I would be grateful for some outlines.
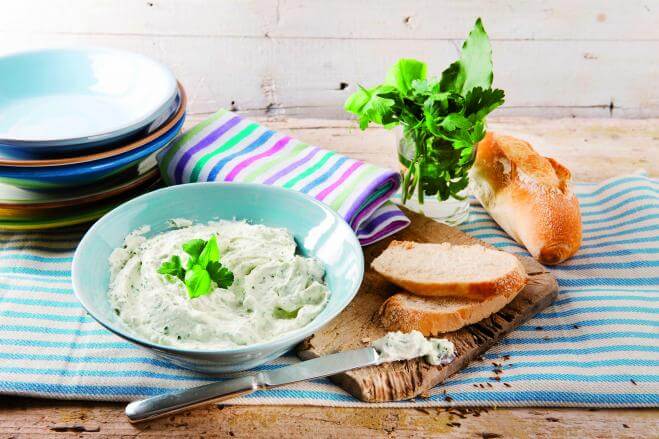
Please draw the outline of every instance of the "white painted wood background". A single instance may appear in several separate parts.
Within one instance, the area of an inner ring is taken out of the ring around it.
[[[171,66],[191,95],[190,110],[193,114],[209,113],[223,106],[258,115],[345,118],[342,104],[358,83],[369,85],[382,81],[387,67],[401,57],[414,57],[427,61],[436,75],[456,58],[461,42],[477,17],[481,15],[494,46],[495,85],[506,90],[506,104],[497,115],[619,117],[659,117],[659,0],[434,0],[393,1],[389,0],[62,0],[0,0],[0,52],[52,45],[100,45],[133,50],[155,58]]]

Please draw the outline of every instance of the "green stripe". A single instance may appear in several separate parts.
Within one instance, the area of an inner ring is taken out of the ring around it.
[[[61,188],[64,190],[67,188],[67,185],[59,185],[61,184],[45,181],[35,180],[14,178],[10,177],[0,177],[0,183],[19,187],[20,188],[30,189]]]
[[[322,158],[322,159],[313,166],[309,168],[305,171],[287,182],[282,186],[285,188],[290,188],[298,182],[303,179],[312,174],[324,165],[328,161],[330,157],[336,153],[333,151],[328,151]]]
[[[245,182],[252,182],[258,177],[263,174],[267,172],[274,167],[284,162],[289,160],[298,154],[308,146],[307,144],[298,144],[293,147],[288,153],[284,154],[278,154],[276,155],[278,158],[262,165],[257,168],[247,175],[243,180]]]
[[[203,168],[210,159],[232,148],[252,133],[259,125],[255,123],[250,123],[250,124],[230,139],[222,146],[208,153],[199,159],[192,170],[190,177],[190,182],[198,181],[199,175]]]
[[[204,129],[227,113],[227,110],[221,109],[183,134],[168,150],[161,163],[161,174],[167,175],[167,170],[175,154],[180,148],[184,144]]]
[[[374,200],[378,198],[382,195],[390,190],[391,190],[391,184],[386,184],[370,195],[369,196],[360,207],[361,208],[369,204]]]
[[[390,190],[391,190],[391,184],[386,184],[370,195],[369,196],[361,205],[356,212],[360,212],[366,206],[367,206],[376,199],[378,198]],[[350,218],[347,222],[351,222],[354,218]],[[358,213],[354,214],[357,215]]]
[[[361,184],[365,179],[369,178],[373,174],[378,172],[378,169],[374,167],[366,165],[368,168],[366,172],[364,172],[349,185],[341,185],[341,190],[339,194],[329,205],[335,210],[339,210],[342,205],[345,201],[348,196],[354,193],[355,187]]]
[[[374,192],[369,195],[367,199],[363,201],[361,205],[356,209],[355,213],[352,218],[347,218],[346,221],[351,224],[355,217],[367,206],[375,200],[386,193],[391,190],[391,184],[385,184],[384,186],[380,187]]]

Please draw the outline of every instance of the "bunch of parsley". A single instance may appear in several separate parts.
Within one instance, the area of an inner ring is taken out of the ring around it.
[[[368,89],[363,87],[348,98],[344,109],[358,116],[360,129],[365,129],[371,122],[389,128],[402,124],[405,137],[415,143],[414,158],[399,157],[405,168],[403,172],[402,199],[404,204],[417,190],[419,203],[423,203],[425,195],[437,196],[440,201],[450,197],[461,198],[459,194],[468,185],[468,171],[475,158],[475,146],[485,135],[485,117],[504,102],[504,91],[491,88],[493,78],[490,41],[479,17],[462,47],[460,59],[452,64],[436,79],[428,79],[426,63],[412,59],[400,59],[389,71],[384,83]]]
[[[182,248],[189,256],[186,269],[184,268],[178,255],[171,256],[170,260],[163,262],[157,272],[164,275],[172,282],[177,278],[183,282],[187,289],[190,298],[195,298],[211,293],[211,281],[215,282],[220,288],[227,288],[233,284],[234,277],[233,273],[219,262],[220,254],[216,236],[214,235],[207,241],[200,239],[194,239],[183,244]]]

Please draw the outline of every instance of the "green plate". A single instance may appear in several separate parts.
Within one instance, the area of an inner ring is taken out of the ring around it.
[[[99,184],[66,190],[48,191],[39,191],[25,189],[6,184],[0,183],[0,208],[34,208],[57,207],[86,204],[114,196],[132,189],[155,177],[158,172],[156,159],[154,155],[138,165],[127,170],[105,182]]]
[[[56,228],[75,225],[90,222],[99,218],[112,209],[133,198],[144,193],[157,188],[160,186],[161,181],[158,177],[155,181],[151,180],[140,186],[135,188],[127,193],[94,203],[86,207],[73,209],[65,207],[58,209],[49,209],[46,211],[41,210],[31,213],[29,217],[9,217],[0,215],[0,229],[9,230],[36,230]]]

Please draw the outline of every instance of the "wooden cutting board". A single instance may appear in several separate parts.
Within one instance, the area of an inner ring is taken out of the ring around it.
[[[435,386],[466,366],[469,362],[483,354],[506,334],[552,303],[556,297],[558,288],[555,278],[541,265],[531,258],[520,257],[529,275],[529,283],[510,304],[497,313],[478,323],[445,335],[456,346],[456,359],[446,366],[433,366],[420,359],[390,363],[356,370],[334,376],[331,380],[362,401],[371,402],[395,401],[413,398]],[[303,359],[309,359],[346,350],[364,347],[385,334],[385,329],[380,325],[377,313],[383,301],[399,289],[370,269],[370,263],[393,239],[426,242],[465,244],[479,243],[490,246],[454,228],[434,221],[424,216],[406,211],[412,222],[409,227],[390,238],[364,248],[366,271],[363,283],[356,297],[344,311],[324,328],[303,342],[298,348],[298,356]]]

